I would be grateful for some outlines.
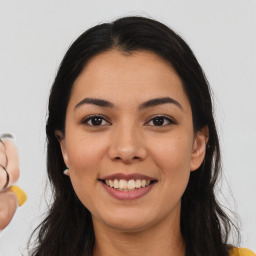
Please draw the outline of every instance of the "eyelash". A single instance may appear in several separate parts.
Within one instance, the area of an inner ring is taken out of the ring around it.
[[[163,127],[167,125],[176,124],[176,122],[170,118],[162,115],[158,115],[152,118],[148,121],[146,122],[148,123],[152,122],[158,118],[163,119],[164,119],[164,124],[162,125],[153,125],[151,126],[159,127]],[[87,117],[80,123],[90,126],[95,127],[107,125],[105,124],[101,125],[103,124],[98,125],[88,124],[89,121],[92,121],[92,119],[97,118],[103,120],[108,123],[110,123],[111,122],[107,121],[106,120],[103,116],[99,115],[92,115]],[[167,124],[165,123],[166,121],[168,122]]]
[[[95,118],[99,118],[109,123],[111,122],[106,121],[106,120],[103,116],[99,115],[92,115],[87,117],[81,122],[81,123],[86,125],[95,127],[99,126],[103,126],[101,125],[96,125],[88,124],[88,122]]]

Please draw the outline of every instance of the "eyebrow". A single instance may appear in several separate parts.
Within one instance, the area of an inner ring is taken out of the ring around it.
[[[141,111],[147,108],[148,108],[161,105],[164,104],[170,103],[175,105],[182,110],[183,110],[182,105],[177,101],[169,97],[162,97],[164,98],[159,98],[151,99],[141,104],[138,108],[139,111]],[[115,106],[114,104],[106,100],[94,98],[85,98],[77,104],[74,109],[75,110],[82,105],[87,104],[91,104],[96,105],[101,107],[114,108]]]
[[[141,104],[138,109],[140,110],[140,111],[150,107],[152,107],[164,104],[170,103],[175,105],[181,109],[182,111],[183,109],[180,103],[177,101],[169,97],[165,97],[163,98],[157,98],[149,100]]]

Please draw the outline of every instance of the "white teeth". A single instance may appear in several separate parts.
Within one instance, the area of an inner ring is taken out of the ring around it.
[[[111,180],[109,180],[109,185],[110,187],[114,187],[114,182]]]
[[[125,180],[120,180],[119,183],[119,188],[122,189],[127,189],[128,185],[127,181]]]
[[[128,181],[123,179],[117,180],[116,178],[113,182],[113,180],[105,180],[106,185],[107,185],[113,188],[124,191],[132,191],[139,188],[148,186],[150,184],[150,180],[144,180],[138,179],[136,180],[132,179]]]
[[[140,188],[141,186],[141,180],[136,180],[135,185],[136,188]]]
[[[117,188],[115,189],[119,188],[119,183],[117,179],[115,179],[114,182],[114,188]]]
[[[135,181],[133,180],[129,180],[128,183],[128,189],[130,190],[134,190],[135,188]]]

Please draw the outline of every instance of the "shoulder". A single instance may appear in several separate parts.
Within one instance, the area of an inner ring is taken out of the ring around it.
[[[250,250],[245,248],[239,248],[233,247],[230,251],[230,252],[229,256],[256,256],[256,254]]]

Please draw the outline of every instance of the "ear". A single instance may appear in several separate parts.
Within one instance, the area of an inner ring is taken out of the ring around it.
[[[193,146],[191,158],[190,170],[193,171],[198,169],[202,163],[204,159],[206,151],[206,148],[209,137],[209,131],[208,126],[206,126],[196,133]]]
[[[56,130],[55,133],[55,135],[57,139],[59,142],[62,153],[63,159],[67,167],[69,167],[68,154],[67,156],[66,145],[65,137],[63,133],[64,132],[62,132],[58,130]]]

